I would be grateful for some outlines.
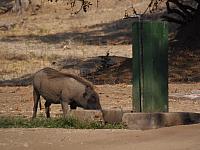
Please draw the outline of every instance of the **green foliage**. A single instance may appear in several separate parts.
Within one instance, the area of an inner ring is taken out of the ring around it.
[[[33,119],[22,117],[0,117],[0,128],[59,128],[78,129],[123,129],[125,125],[121,124],[105,124],[98,122],[91,122],[81,121],[77,119],[71,117],[65,118],[67,119],[63,118],[59,117],[60,118],[52,118],[48,119],[42,116],[34,119]]]

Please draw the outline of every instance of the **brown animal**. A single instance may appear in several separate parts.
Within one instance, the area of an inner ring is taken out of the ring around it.
[[[63,112],[65,118],[68,110],[68,106],[69,104],[71,109],[76,109],[76,107],[81,107],[85,109],[97,109],[101,110],[102,109],[99,101],[99,97],[92,84],[88,81],[80,77],[71,74],[63,73],[60,72],[51,68],[45,68],[35,73],[35,74],[33,78],[33,95],[34,99],[33,116],[31,117],[35,118],[37,113],[38,103],[40,100],[40,96],[41,96],[46,100],[45,105],[45,110],[47,118],[50,117],[50,106],[52,103],[55,104],[61,104]]]

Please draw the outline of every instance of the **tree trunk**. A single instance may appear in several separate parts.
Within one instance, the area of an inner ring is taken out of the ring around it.
[[[15,2],[12,9],[12,12],[15,12],[21,14],[23,11],[28,9],[30,7],[28,6],[32,4],[32,0],[15,0]]]
[[[14,7],[13,5],[12,12],[16,12],[20,14],[22,13],[22,1],[20,0],[15,0]]]

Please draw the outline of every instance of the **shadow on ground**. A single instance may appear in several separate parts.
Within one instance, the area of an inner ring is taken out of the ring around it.
[[[7,36],[2,38],[1,41],[8,42],[13,42],[20,41],[24,39],[29,40],[36,40],[44,43],[55,44],[61,43],[61,42],[69,40],[73,40],[73,42],[85,44],[90,45],[109,45],[107,44],[113,45],[118,44],[116,45],[123,44],[131,44],[131,26],[133,22],[133,20],[129,19],[125,20],[117,20],[113,22],[100,24],[93,25],[88,27],[89,31],[83,32],[70,32],[58,33],[46,35],[35,35],[15,36]]]
[[[92,83],[97,85],[108,84],[115,84],[122,83],[131,84],[132,76],[132,59],[130,58],[115,56],[98,56],[100,57],[96,57],[83,61],[74,59],[74,60],[69,61],[65,59],[63,60],[58,60],[57,62],[53,62],[52,65],[53,68],[56,68],[62,72],[69,72],[74,73],[87,79],[92,82]],[[8,80],[4,80],[0,81],[0,86],[27,86],[32,84],[32,82],[33,74],[28,74],[21,77]]]

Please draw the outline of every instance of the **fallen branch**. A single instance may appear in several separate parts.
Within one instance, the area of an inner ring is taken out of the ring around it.
[[[0,24],[0,30],[5,31],[7,31],[15,27],[16,25],[16,23],[7,23],[3,24]]]

